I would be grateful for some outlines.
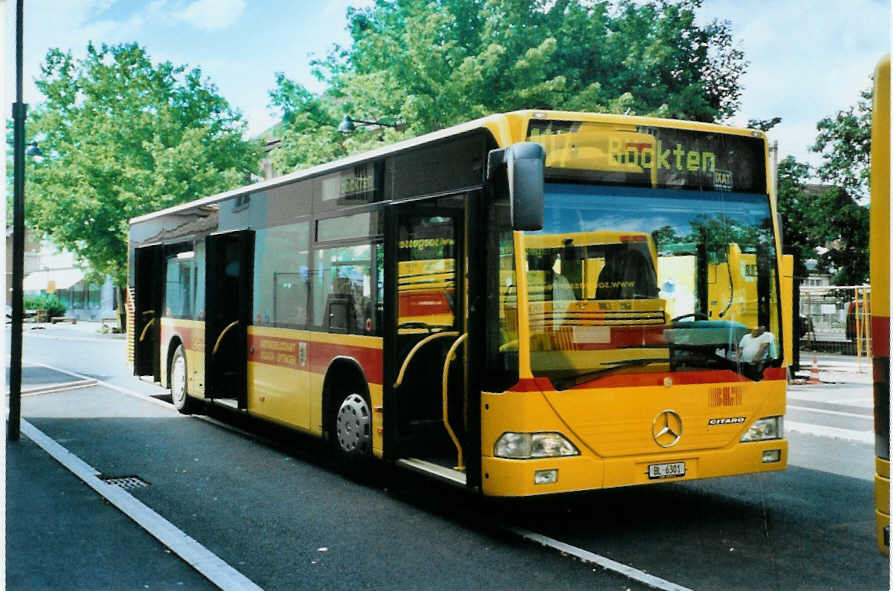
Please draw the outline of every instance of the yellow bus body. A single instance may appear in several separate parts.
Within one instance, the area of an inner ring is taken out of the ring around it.
[[[706,371],[695,381],[660,371],[623,373],[606,382],[558,391],[548,381],[533,377],[528,346],[518,347],[518,384],[505,392],[481,392],[480,423],[481,491],[492,496],[524,496],[663,482],[649,478],[648,465],[671,462],[686,462],[686,473],[674,481],[783,470],[788,463],[787,439],[778,439],[741,443],[741,437],[757,418],[785,415],[785,368],[779,368],[758,383],[727,372]],[[372,410],[373,455],[384,456],[383,338],[249,325],[246,412],[320,437],[324,434],[323,383],[332,361],[341,356],[356,360],[365,373]],[[605,141],[606,150],[612,150],[609,134],[602,138],[598,130],[608,126],[625,133],[627,142],[648,144],[653,137],[635,133],[636,126],[652,126],[754,137],[767,144],[761,131],[731,129],[717,125],[649,118],[552,111],[522,111],[485,118],[456,128],[456,134],[483,128],[489,130],[499,148],[524,141],[527,124],[533,117],[581,121],[591,144]],[[182,343],[186,352],[189,396],[207,400],[203,382],[205,349],[204,321],[161,318],[161,384],[169,384],[168,367],[174,348]],[[515,460],[494,457],[494,443],[506,432],[553,432],[563,433],[579,451],[579,456]],[[656,417],[671,408],[684,422],[685,435],[678,446],[656,447],[653,432]],[[450,289],[444,277],[449,268],[437,266],[438,261],[421,261],[400,267],[399,275],[418,275],[437,290]],[[513,237],[516,294],[528,294],[528,275],[523,272],[525,252],[537,239],[516,231]],[[518,343],[530,343],[534,322],[526,296],[515,301]],[[581,158],[566,150],[559,157],[574,166],[615,166],[607,156],[590,151]],[[748,264],[749,255],[738,253],[727,262],[710,271],[717,278]],[[607,303],[665,314],[663,299]],[[555,483],[535,484],[536,471],[557,470]],[[710,296],[721,301],[730,298],[733,286],[727,282]],[[767,179],[772,225],[776,219],[775,196]],[[775,227],[776,274],[781,267],[781,251]],[[404,294],[423,287],[410,282],[402,287]],[[593,232],[593,240],[607,240],[609,232]],[[566,138],[543,138],[545,143],[568,142]],[[438,316],[419,316],[421,320],[436,324]],[[777,452],[773,460],[766,461],[766,452]],[[654,242],[648,243],[657,261]],[[746,316],[752,311],[741,309],[738,314]],[[725,422],[710,424],[715,417]]]
[[[247,411],[264,419],[318,436],[323,434],[322,390],[326,366],[336,354],[324,352],[350,347],[353,352],[364,351],[380,357],[382,338],[353,335],[340,335],[300,330],[253,326],[248,328],[249,342]],[[204,322],[163,317],[162,322],[162,359],[168,359],[174,352],[169,350],[171,342],[182,344],[186,353],[189,395],[200,400],[207,400],[203,383],[205,350],[203,337]],[[367,374],[367,384],[373,409],[382,409],[382,390],[381,379]],[[373,455],[382,457],[383,444],[380,424],[373,431]],[[167,364],[162,364],[162,384],[168,384]],[[312,356],[315,350],[322,362],[314,366]],[[307,349],[302,361],[301,348]]]
[[[870,185],[871,189],[870,248],[872,339],[874,374],[875,431],[878,435],[875,482],[877,537],[878,548],[884,555],[889,555],[890,488],[889,437],[889,400],[890,276],[890,59],[888,55],[877,67],[875,74],[875,90],[873,100]],[[879,453],[886,444],[886,458]],[[886,432],[886,437],[882,438],[879,434]]]

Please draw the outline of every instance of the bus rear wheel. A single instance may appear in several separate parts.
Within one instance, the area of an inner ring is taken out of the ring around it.
[[[194,403],[187,393],[187,369],[185,351],[182,345],[178,345],[171,362],[170,371],[170,378],[171,396],[174,407],[180,412],[184,414],[188,414],[192,412],[194,408]]]
[[[352,392],[344,398],[336,413],[334,423],[334,445],[339,455],[346,459],[354,461],[362,460],[370,456],[372,444],[372,420],[369,404],[363,396]]]

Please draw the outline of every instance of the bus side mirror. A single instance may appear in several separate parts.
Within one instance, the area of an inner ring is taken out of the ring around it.
[[[538,231],[543,228],[544,206],[544,175],[545,151],[540,144],[532,142],[520,142],[504,149],[491,151],[488,156],[488,178],[492,178],[498,168],[505,164],[507,173],[512,226],[514,230]]]

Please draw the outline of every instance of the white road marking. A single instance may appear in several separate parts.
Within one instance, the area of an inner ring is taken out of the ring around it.
[[[847,440],[873,445],[875,442],[875,435],[873,431],[861,431],[809,424],[792,421],[785,419],[784,424],[786,430],[795,432],[836,439]]]
[[[120,340],[114,339],[91,337],[74,337],[55,335],[41,334],[37,334],[30,332],[24,332],[22,336],[51,340],[81,341],[82,342],[100,342],[104,343],[111,342],[116,342]],[[124,342],[122,338],[119,342]]]
[[[583,549],[567,544],[546,536],[518,528],[512,528],[509,530],[523,538],[570,555],[588,563],[592,563],[662,591],[692,591],[692,590],[635,568]]]
[[[213,583],[224,590],[261,590],[261,588],[192,538],[120,487],[107,483],[99,478],[99,472],[25,420],[21,420],[21,431],[55,459],[99,494]]]
[[[163,407],[169,409],[173,408],[171,404],[156,399],[152,395],[135,391],[100,380],[96,380],[87,376],[68,370],[49,365],[44,363],[32,361],[28,361],[29,364],[41,366],[55,371],[76,377],[82,380],[91,380],[95,381],[95,385],[99,385],[140,399]]]
[[[86,380],[80,380],[69,382],[49,384],[25,389],[21,389],[21,395],[26,396],[47,394],[90,387],[98,385],[98,381],[94,379],[88,379]]]
[[[241,429],[237,427],[227,424],[205,415],[196,414],[192,414],[187,417],[198,420],[211,424],[228,431],[239,434],[247,438],[275,447],[277,444],[270,439]],[[132,390],[100,380],[93,380],[95,385],[104,387],[142,400],[170,410],[173,408],[172,404],[158,399],[153,395]],[[30,361],[29,364],[41,366],[58,372],[85,379],[92,379],[77,373],[43,363]],[[218,405],[222,408],[230,408],[223,405]]]
[[[840,416],[851,417],[863,419],[873,420],[873,414],[862,414],[839,411],[834,411],[809,407],[798,406],[789,404],[786,408],[824,414]]]

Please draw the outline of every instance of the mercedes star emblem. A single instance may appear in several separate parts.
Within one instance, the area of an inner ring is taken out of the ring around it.
[[[654,418],[652,428],[652,435],[654,440],[660,447],[667,448],[674,446],[679,440],[682,434],[682,420],[679,414],[672,410],[667,409],[661,412]]]

